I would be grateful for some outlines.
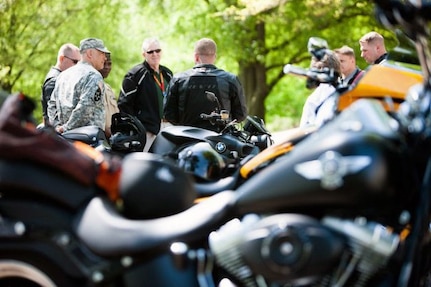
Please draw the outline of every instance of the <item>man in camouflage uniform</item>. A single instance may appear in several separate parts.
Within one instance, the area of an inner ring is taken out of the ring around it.
[[[104,97],[105,90],[103,77],[98,70],[103,69],[106,58],[106,53],[111,53],[104,45],[102,40],[94,38],[89,38],[81,40],[80,45],[81,61],[76,65],[61,73],[58,77],[48,105],[48,114],[50,123],[59,134],[69,130],[80,127],[94,125],[99,127],[104,130],[105,128],[105,120]]]

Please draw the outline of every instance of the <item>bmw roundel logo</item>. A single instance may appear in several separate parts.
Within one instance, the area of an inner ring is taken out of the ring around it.
[[[219,153],[222,153],[227,150],[225,149],[227,148],[225,143],[221,142],[218,142],[215,146],[216,151]]]

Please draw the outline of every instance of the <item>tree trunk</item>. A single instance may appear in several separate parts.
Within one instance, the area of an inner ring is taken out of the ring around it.
[[[257,116],[265,120],[265,107],[264,102],[269,90],[266,79],[266,68],[263,62],[258,60],[258,56],[239,63],[239,76],[242,82],[244,89],[246,100],[247,100],[248,114]],[[255,31],[255,39],[251,41],[257,45],[258,54],[266,55],[265,41],[265,22],[261,21],[257,21],[254,27]]]
[[[265,107],[264,102],[266,97],[268,93],[268,89],[266,81],[266,73],[265,66],[260,63],[247,63],[240,66],[240,76],[243,86],[247,103],[248,110],[248,114],[257,116],[265,120]]]

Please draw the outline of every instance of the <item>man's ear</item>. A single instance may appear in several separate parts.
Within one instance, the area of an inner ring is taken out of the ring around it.
[[[200,58],[198,54],[196,53],[194,53],[194,62],[196,63],[200,63]]]

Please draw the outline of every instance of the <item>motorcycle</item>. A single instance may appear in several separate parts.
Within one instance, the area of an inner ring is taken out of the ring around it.
[[[121,112],[112,115],[111,137],[108,139],[104,131],[100,127],[94,126],[85,126],[69,130],[61,134],[63,138],[71,142],[75,142],[77,141],[85,143],[99,151],[123,156],[129,153],[143,151],[146,143],[146,130],[142,123],[136,117],[126,113]]]
[[[7,286],[228,286],[430,286],[430,205],[431,171],[430,130],[431,100],[429,34],[423,21],[430,21],[430,4],[416,6],[409,2],[378,0],[376,11],[380,21],[389,27],[401,26],[416,43],[425,81],[410,88],[405,100],[397,111],[389,114],[380,102],[374,99],[358,99],[337,116],[297,144],[293,150],[249,179],[235,191],[225,190],[194,205],[192,179],[177,166],[164,161],[162,157],[147,153],[132,153],[122,159],[118,188],[121,204],[92,184],[83,185],[45,166],[27,161],[11,161],[6,153],[0,153],[1,222],[0,237],[0,284]],[[63,187],[60,194],[57,186]],[[46,180],[55,181],[47,185]]]
[[[283,73],[307,78],[307,86],[314,86],[320,83],[328,83],[334,86],[336,91],[327,98],[317,113],[317,124],[312,127],[291,129],[288,136],[277,144],[267,144],[262,146],[258,153],[253,153],[240,161],[236,161],[226,173],[222,175],[225,160],[216,160],[217,154],[213,152],[209,144],[200,143],[192,148],[180,148],[182,155],[194,153],[194,164],[190,164],[189,159],[179,159],[180,164],[186,170],[195,175],[198,180],[196,186],[199,196],[203,198],[227,189],[236,189],[254,175],[288,153],[301,141],[327,122],[331,120],[355,101],[362,98],[369,98],[378,99],[384,107],[386,111],[390,113],[396,110],[403,101],[408,88],[415,84],[422,83],[423,77],[418,66],[418,60],[412,48],[414,44],[401,31],[395,30],[399,45],[390,51],[389,60],[385,65],[376,65],[368,67],[360,81],[354,87],[348,87],[340,83],[337,74],[328,69],[306,69],[288,64],[283,69]],[[311,37],[308,42],[307,47],[310,54],[317,59],[322,59],[325,55],[329,48],[326,40],[318,37]],[[170,142],[157,145],[164,146],[159,154],[168,153],[184,142],[182,132],[191,128],[189,127],[179,127],[180,132],[176,131],[167,136],[173,141],[177,141],[177,146]],[[186,136],[198,140],[206,137],[206,135],[191,129],[191,135]],[[211,119],[215,125],[221,118],[220,114],[214,113],[214,118],[208,115],[203,115],[206,119]],[[259,127],[260,133],[265,134],[266,130],[254,122],[253,127]],[[178,160],[178,153],[174,153],[173,159]],[[212,177],[208,171],[214,172]],[[210,162],[209,157],[215,159]]]
[[[220,132],[213,131],[197,127],[178,125],[169,126],[160,131],[149,150],[150,153],[161,155],[171,160],[184,170],[193,176],[196,188],[200,196],[208,196],[226,189],[234,189],[238,183],[239,167],[251,158],[274,143],[271,134],[266,128],[263,120],[255,116],[247,116],[245,122],[240,125],[234,120],[229,120],[229,111],[217,109],[210,114],[201,113],[201,118],[219,127]],[[219,102],[212,92],[207,92],[207,96],[215,102]]]

